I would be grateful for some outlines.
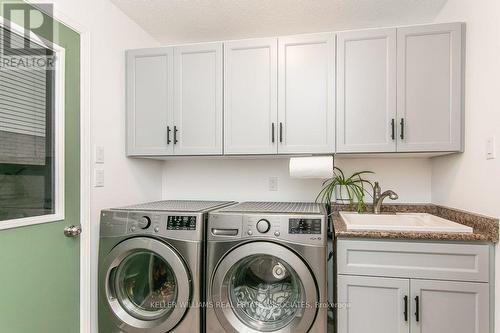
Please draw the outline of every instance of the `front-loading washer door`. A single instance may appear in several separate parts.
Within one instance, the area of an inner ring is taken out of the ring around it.
[[[318,291],[315,280],[304,261],[295,253],[283,246],[269,242],[252,242],[240,246],[230,252],[221,260],[215,272],[212,283],[212,304],[218,319],[227,332],[307,332],[313,323],[316,315],[318,303]]]
[[[139,332],[167,332],[177,325],[181,320],[189,306],[191,290],[191,276],[179,254],[165,243],[151,238],[139,237],[129,239],[117,245],[109,254],[106,261],[107,272],[106,277],[106,295],[108,304],[120,323],[122,330],[132,333]]]

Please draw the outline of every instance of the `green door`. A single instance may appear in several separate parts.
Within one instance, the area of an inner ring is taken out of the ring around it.
[[[29,69],[12,69],[0,68],[0,332],[17,333],[79,333],[80,237],[65,237],[63,231],[66,226],[80,224],[80,35],[59,22],[52,22],[53,30],[38,30],[38,34],[64,48],[64,71],[60,71],[57,66],[44,71]],[[58,52],[53,53],[47,49],[45,56],[61,59]],[[4,49],[0,48],[2,60],[8,57]],[[6,17],[5,6],[0,15]],[[12,16],[13,21],[19,20],[19,16]],[[52,221],[40,222],[53,216]],[[2,32],[8,31],[3,23]],[[45,20],[49,20],[49,16],[43,14]],[[59,147],[65,154],[60,154]]]

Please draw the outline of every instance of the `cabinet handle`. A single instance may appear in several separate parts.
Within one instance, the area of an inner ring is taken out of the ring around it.
[[[408,296],[404,296],[404,319],[407,323],[408,319]]]
[[[170,137],[170,133],[171,131],[170,126],[167,126],[167,144],[168,146],[171,142]]]
[[[391,120],[391,139],[394,140],[395,140],[395,120],[393,117]]]
[[[279,127],[279,140],[281,144],[283,141],[283,127],[282,122],[280,122]]]
[[[419,296],[416,296],[415,299],[416,308],[414,309],[416,309],[415,316],[416,321],[419,322]]]
[[[178,130],[176,126],[174,126],[174,144],[177,144],[178,142],[177,138],[177,134]]]
[[[401,118],[400,124],[401,126],[401,130],[400,137],[403,141],[404,137],[404,118]]]
[[[275,141],[275,125],[276,124],[272,123],[272,143],[276,142]]]

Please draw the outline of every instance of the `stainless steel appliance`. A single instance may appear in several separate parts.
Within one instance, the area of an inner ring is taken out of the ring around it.
[[[304,332],[323,333],[327,332],[327,219],[325,210],[322,205],[311,203],[246,202],[209,212],[207,238],[207,289],[206,332],[287,332],[300,333]]]
[[[161,201],[101,211],[99,261],[99,332],[106,333],[124,332],[131,333],[200,332],[202,328],[202,310],[200,306],[204,293],[204,242],[207,211],[233,203],[218,201]]]

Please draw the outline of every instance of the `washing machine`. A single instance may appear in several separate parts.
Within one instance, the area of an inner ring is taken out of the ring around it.
[[[204,241],[207,212],[233,203],[222,201],[186,201],[170,200],[142,204],[101,211],[98,279],[99,291],[99,333],[131,333],[202,332],[203,309],[200,305],[204,297],[205,264],[204,259]]]
[[[213,211],[209,215],[207,229],[207,290],[206,331],[210,333],[235,332],[327,333],[327,215],[323,205],[312,203],[244,202]]]

